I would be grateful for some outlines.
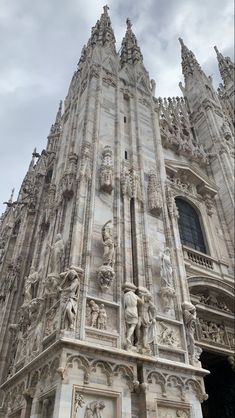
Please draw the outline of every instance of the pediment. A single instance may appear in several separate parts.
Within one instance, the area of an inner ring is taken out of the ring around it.
[[[185,181],[189,182],[195,185],[197,189],[198,193],[203,194],[208,193],[212,196],[216,196],[218,189],[215,183],[210,180],[207,176],[198,169],[191,165],[191,166],[186,163],[173,160],[165,160],[165,165],[167,173],[179,177]]]

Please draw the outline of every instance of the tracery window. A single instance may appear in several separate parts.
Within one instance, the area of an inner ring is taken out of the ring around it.
[[[206,254],[206,247],[203,235],[199,217],[195,209],[186,201],[180,198],[175,199],[179,215],[178,224],[181,241],[182,245],[185,245],[191,248],[193,248]]]

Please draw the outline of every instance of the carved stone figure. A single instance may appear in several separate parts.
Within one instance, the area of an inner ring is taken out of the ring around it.
[[[100,310],[98,305],[92,300],[89,303],[90,309],[90,313],[91,319],[90,326],[93,327],[97,327],[97,321],[99,313]]]
[[[202,350],[198,347],[195,346],[195,341],[194,337],[196,320],[196,309],[194,305],[190,302],[185,302],[182,304],[183,312],[183,317],[185,326],[188,350],[190,363],[193,365],[198,365],[198,358],[200,355]]]
[[[113,170],[112,155],[112,151],[110,146],[106,145],[102,153],[102,161],[100,169],[100,189],[105,192],[110,193],[113,189]]]
[[[132,342],[132,337],[137,326],[139,318],[138,313],[138,304],[142,304],[143,302],[140,297],[135,294],[134,291],[136,290],[136,286],[131,283],[127,283],[123,286],[124,290],[124,313],[126,328],[126,336],[127,348],[129,348],[133,345]]]
[[[105,405],[104,401],[94,401],[87,405],[86,408],[84,418],[103,418],[102,410],[104,409],[106,405]]]
[[[81,409],[85,404],[84,398],[83,395],[76,391],[75,393],[75,397],[74,401],[73,410],[72,418],[77,418],[77,414],[79,406]]]
[[[98,329],[102,330],[106,330],[107,328],[107,314],[105,309],[104,304],[101,304],[99,309],[98,322]]]
[[[115,244],[112,238],[112,224],[110,219],[102,228],[102,237],[104,249],[103,258],[103,264],[99,269],[97,273],[97,276],[102,290],[105,291],[111,286],[112,281],[115,276],[115,273],[113,269],[114,261]]]
[[[83,273],[83,269],[76,267],[76,269],[72,267],[66,272],[60,274],[63,279],[63,283],[62,281],[60,289],[61,295],[61,329],[67,329],[74,330],[77,311],[77,304],[79,296],[80,282],[80,277]]]
[[[156,309],[152,301],[152,296],[147,289],[139,287],[138,290],[139,295],[141,295],[141,303],[138,304],[138,313],[137,336],[137,344],[139,351],[146,354],[150,354],[150,348],[149,343],[153,341],[156,333],[155,327],[155,323]]]
[[[32,300],[35,295],[36,286],[38,282],[39,278],[38,272],[35,270],[34,266],[31,266],[29,274],[29,276],[25,278],[24,291],[24,300],[23,304],[28,304]]]
[[[167,246],[164,251],[161,255],[161,266],[160,270],[161,282],[162,287],[171,287],[173,286],[172,267],[170,255],[170,250]]]
[[[63,259],[65,248],[64,242],[62,237],[61,234],[57,234],[53,245],[49,245],[47,246],[51,249],[50,268],[50,273],[52,273],[56,275],[59,275],[61,271]]]
[[[114,248],[115,248],[113,239],[112,238],[112,227],[111,220],[105,223],[105,224],[102,228],[102,236],[104,248],[103,261],[103,265],[107,265],[113,267],[114,261]]]
[[[162,200],[160,184],[157,180],[157,177],[154,171],[150,171],[149,175],[148,186],[148,203],[149,211],[155,215],[157,216],[161,213],[162,209]]]
[[[161,276],[161,288],[159,294],[161,298],[164,311],[165,312],[166,312],[171,308],[172,302],[173,299],[175,295],[175,291],[173,287],[172,267],[171,262],[170,253],[170,249],[167,247],[161,255],[160,278]]]

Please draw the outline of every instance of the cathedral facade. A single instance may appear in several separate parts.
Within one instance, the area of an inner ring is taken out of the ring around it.
[[[129,19],[120,54],[116,52],[114,34],[106,5],[82,53],[64,102],[60,106],[49,134],[46,149],[39,153],[35,150],[16,202],[11,197],[1,218],[0,265],[0,418],[232,418],[233,399],[232,379],[234,371],[234,305],[233,252],[234,238],[233,215],[234,156],[233,139],[234,64],[215,47],[222,80],[219,90],[214,89],[211,78],[205,75],[194,55],[180,38],[184,84],[180,84],[182,97],[163,99],[155,97],[155,84],[144,67],[142,54]]]

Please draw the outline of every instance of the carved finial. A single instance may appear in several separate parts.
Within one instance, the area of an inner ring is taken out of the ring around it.
[[[182,47],[184,47],[185,46],[182,38],[180,36],[178,39]]]
[[[107,5],[103,6],[104,13],[107,14],[108,14],[109,6],[106,4]]]
[[[10,198],[8,202],[11,203],[13,202],[13,198],[15,189],[14,187],[11,192]]]
[[[219,55],[219,52],[217,46],[214,46],[214,50],[216,51],[217,55]]]
[[[127,29],[131,29],[132,25],[130,18],[127,18],[126,21]]]

